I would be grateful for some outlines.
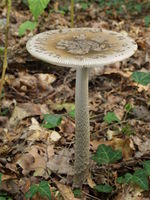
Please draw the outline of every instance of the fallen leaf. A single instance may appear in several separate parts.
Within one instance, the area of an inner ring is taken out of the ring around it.
[[[92,179],[91,174],[90,173],[87,179],[88,184],[91,188],[95,188],[93,187],[97,185],[96,184]]]
[[[73,168],[70,163],[70,162],[72,159],[72,155],[73,153],[71,149],[64,149],[60,151],[59,150],[58,155],[56,155],[52,156],[48,163],[47,162],[47,167],[52,171],[59,174],[64,174],[71,175],[75,174],[73,172]]]
[[[33,116],[42,115],[41,108],[40,110],[41,105],[39,104],[28,103],[24,103],[22,104],[18,104],[15,108],[10,119],[8,123],[9,127],[12,128],[18,125],[19,122],[25,118]]]
[[[54,142],[58,142],[61,138],[60,134],[58,132],[54,131],[52,131],[50,135],[50,139]]]
[[[135,186],[134,187],[130,185],[123,185],[123,189],[122,190],[117,196],[115,199],[116,200],[144,200],[142,196],[141,198],[141,192],[144,191],[140,188]]]
[[[71,188],[68,186],[64,185],[61,183],[55,180],[54,181],[55,183],[60,192],[64,199],[65,200],[80,200],[77,198],[75,198]]]

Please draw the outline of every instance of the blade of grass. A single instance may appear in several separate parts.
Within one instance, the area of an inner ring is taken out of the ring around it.
[[[5,77],[7,66],[7,57],[8,41],[9,26],[10,22],[10,14],[11,10],[12,0],[7,0],[7,19],[6,26],[5,41],[5,47],[4,54],[3,67],[1,79],[0,86],[0,98],[1,98],[3,86],[5,82]]]
[[[71,28],[75,27],[74,26],[74,0],[71,0]]]

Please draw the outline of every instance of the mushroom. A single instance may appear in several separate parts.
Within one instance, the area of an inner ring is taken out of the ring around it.
[[[90,141],[89,122],[88,99],[88,82],[89,68],[99,67],[101,68],[106,65],[121,61],[133,55],[137,48],[136,43],[130,38],[122,34],[116,32],[94,28],[73,28],[71,29],[53,30],[44,32],[36,35],[30,39],[27,43],[27,50],[35,57],[42,60],[55,65],[67,67],[72,67],[76,68],[76,78],[75,101],[75,154],[74,175],[73,184],[74,188],[81,188],[83,184],[86,180],[88,175],[90,154],[89,153]]]

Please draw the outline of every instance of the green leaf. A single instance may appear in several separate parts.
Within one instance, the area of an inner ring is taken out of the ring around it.
[[[125,126],[122,126],[121,132],[126,135],[131,136],[129,135],[134,135],[134,130],[131,126],[130,124],[126,124]]]
[[[0,197],[0,200],[6,200],[6,197]]]
[[[146,161],[144,161],[143,164],[145,170],[147,175],[150,176],[150,160]]]
[[[132,76],[131,74],[131,79],[140,84],[145,86],[149,84],[150,82],[150,71],[149,73],[147,72],[140,72],[136,71],[138,72],[133,72]]]
[[[43,13],[44,10],[47,6],[50,1],[51,0],[28,0],[29,7],[31,12],[35,19],[35,21],[37,21],[39,16]]]
[[[41,181],[38,188],[38,191],[43,198],[45,196],[49,198],[49,200],[51,200],[51,195],[50,188],[48,182],[44,181]]]
[[[80,198],[82,195],[82,191],[80,189],[76,189],[72,192],[74,193],[74,197],[76,198]]]
[[[111,193],[113,191],[113,187],[107,184],[100,184],[102,185],[97,185],[93,188],[99,192],[106,193]]]
[[[126,173],[125,175],[117,178],[117,182],[121,184],[127,184],[132,181],[133,175],[129,173]]]
[[[22,23],[19,28],[19,36],[23,36],[27,30],[33,31],[36,27],[37,26],[37,22],[27,21],[23,23]]]
[[[75,118],[75,109],[74,109],[70,111],[69,114],[74,120]]]
[[[125,105],[125,109],[128,114],[132,109],[132,105],[128,103],[128,104]]]
[[[149,27],[150,23],[150,15],[146,16],[145,17],[145,26],[148,27]]]
[[[57,127],[59,124],[60,126],[60,124],[62,120],[62,116],[58,115],[49,114],[45,114],[44,117],[44,119],[43,124],[44,122],[43,127],[44,127],[49,129]]]
[[[104,118],[104,121],[108,123],[109,124],[113,122],[120,122],[120,121],[117,116],[116,116],[114,112],[107,112],[107,113]]]
[[[80,4],[83,10],[86,10],[88,7],[89,6],[88,3],[82,2]]]
[[[95,155],[91,158],[99,164],[105,164],[114,163],[116,161],[121,159],[122,157],[122,152],[119,150],[114,150],[109,146],[107,146],[103,144],[99,145]]]
[[[140,169],[138,170],[136,170],[133,175],[133,179],[132,179],[134,183],[141,187],[141,188],[145,190],[149,190],[149,187],[147,175],[145,171],[146,170]]]
[[[31,186],[29,190],[25,195],[25,198],[32,198],[38,191],[38,185],[34,185],[36,184],[32,185]]]
[[[2,182],[2,173],[0,173],[0,185]]]

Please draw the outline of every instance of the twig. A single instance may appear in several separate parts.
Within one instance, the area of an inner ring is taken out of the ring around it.
[[[74,0],[71,0],[71,28],[75,27],[74,26]]]
[[[10,21],[10,16],[11,8],[12,0],[7,0],[7,21],[6,26],[5,41],[5,49],[4,54],[3,69],[1,78],[0,87],[0,98],[1,98],[3,86],[5,81],[5,75],[7,67],[7,56],[8,40],[9,27]]]
[[[93,196],[83,191],[81,192],[86,195],[88,197],[90,197],[94,200],[101,200],[101,199]]]

